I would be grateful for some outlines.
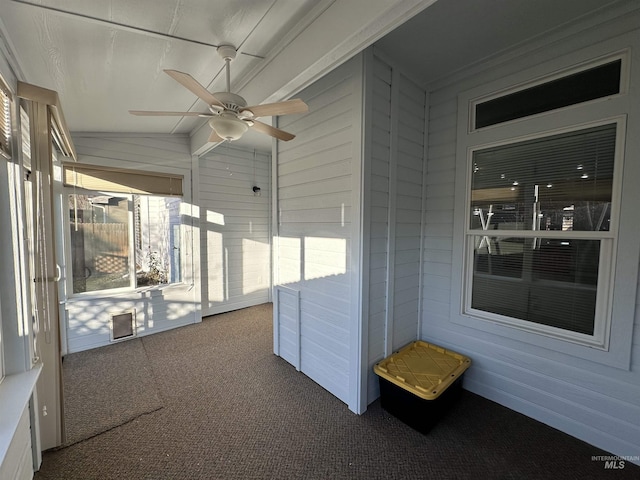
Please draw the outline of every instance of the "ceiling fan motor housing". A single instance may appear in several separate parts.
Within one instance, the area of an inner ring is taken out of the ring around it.
[[[236,52],[237,54],[236,48],[230,45],[222,45],[217,48],[217,52],[222,59],[227,60],[232,60],[236,58]]]
[[[242,109],[246,107],[247,103],[244,98],[236,94],[229,92],[217,92],[212,94],[224,105],[226,109],[237,113]]]

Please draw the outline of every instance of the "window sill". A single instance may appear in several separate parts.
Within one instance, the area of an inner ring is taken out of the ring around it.
[[[21,373],[6,376],[0,385],[0,405],[2,405],[2,414],[0,417],[0,464],[4,463],[5,457],[13,439],[23,412],[30,399],[43,366],[39,364],[31,370]]]
[[[136,288],[129,288],[106,290],[74,294],[67,299],[64,303],[69,304],[90,300],[102,300],[106,298],[127,297],[135,296],[136,298],[153,297],[162,295],[164,291],[177,291],[181,290],[188,291],[193,288],[193,284],[181,283],[168,284],[153,286],[148,286]]]

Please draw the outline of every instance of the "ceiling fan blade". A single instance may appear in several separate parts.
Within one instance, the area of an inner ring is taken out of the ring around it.
[[[214,105],[225,108],[223,104],[203,86],[190,75],[176,70],[165,69],[164,72],[166,73],[204,101],[209,105]]]
[[[223,142],[225,139],[221,137],[212,129],[211,133],[208,139],[208,142],[219,143],[219,142]]]
[[[259,132],[263,133],[284,141],[288,141],[294,139],[295,135],[271,126],[257,120],[252,120],[252,127]]]
[[[254,117],[285,115],[299,113],[304,113],[308,111],[308,107],[306,103],[300,99],[293,99],[288,101],[252,106],[250,106],[242,109],[243,112],[248,110],[252,112]]]
[[[210,114],[194,112],[184,112],[162,111],[147,111],[133,110],[129,110],[129,114],[140,116],[189,116],[208,117],[213,116]]]

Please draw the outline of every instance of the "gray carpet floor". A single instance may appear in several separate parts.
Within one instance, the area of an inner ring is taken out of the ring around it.
[[[63,362],[65,427],[65,446],[73,444],[128,422],[142,415],[158,410],[162,406],[148,359],[141,339],[134,339],[123,343],[119,343],[87,351],[66,355]]]
[[[200,324],[141,338],[162,407],[73,445],[45,453],[36,479],[365,479],[555,479],[640,478],[640,467],[626,463],[624,470],[604,470],[604,462],[591,460],[593,455],[607,455],[603,451],[467,391],[451,411],[428,435],[421,435],[385,412],[376,400],[361,417],[350,412],[343,403],[272,353],[271,304],[207,318]],[[95,377],[106,374],[99,365]]]

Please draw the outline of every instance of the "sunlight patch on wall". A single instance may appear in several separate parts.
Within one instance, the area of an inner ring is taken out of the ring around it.
[[[172,321],[178,321],[186,316],[191,314],[192,310],[191,305],[187,302],[171,302],[166,305],[167,313],[167,320]]]
[[[277,267],[278,269],[278,283],[283,285],[298,282],[302,279],[301,270],[301,239],[292,237],[279,237],[278,242],[279,247]]]
[[[243,294],[246,294],[269,288],[269,278],[268,263],[261,260],[269,257],[269,244],[248,239],[242,239],[242,278]]]
[[[209,302],[219,302],[225,300],[224,291],[225,282],[224,284],[225,268],[224,261],[223,238],[222,233],[209,231],[207,233],[207,261],[209,273],[208,280],[208,296]]]
[[[199,218],[199,206],[189,203],[183,201],[183,202],[180,203],[180,213],[181,215],[190,217]]]
[[[215,212],[208,210],[206,214],[206,219],[208,223],[213,223],[219,225],[225,225],[225,219],[223,214],[216,212]]]
[[[346,239],[340,238],[305,237],[304,242],[304,279],[307,280],[315,279],[329,276],[346,274]]]

